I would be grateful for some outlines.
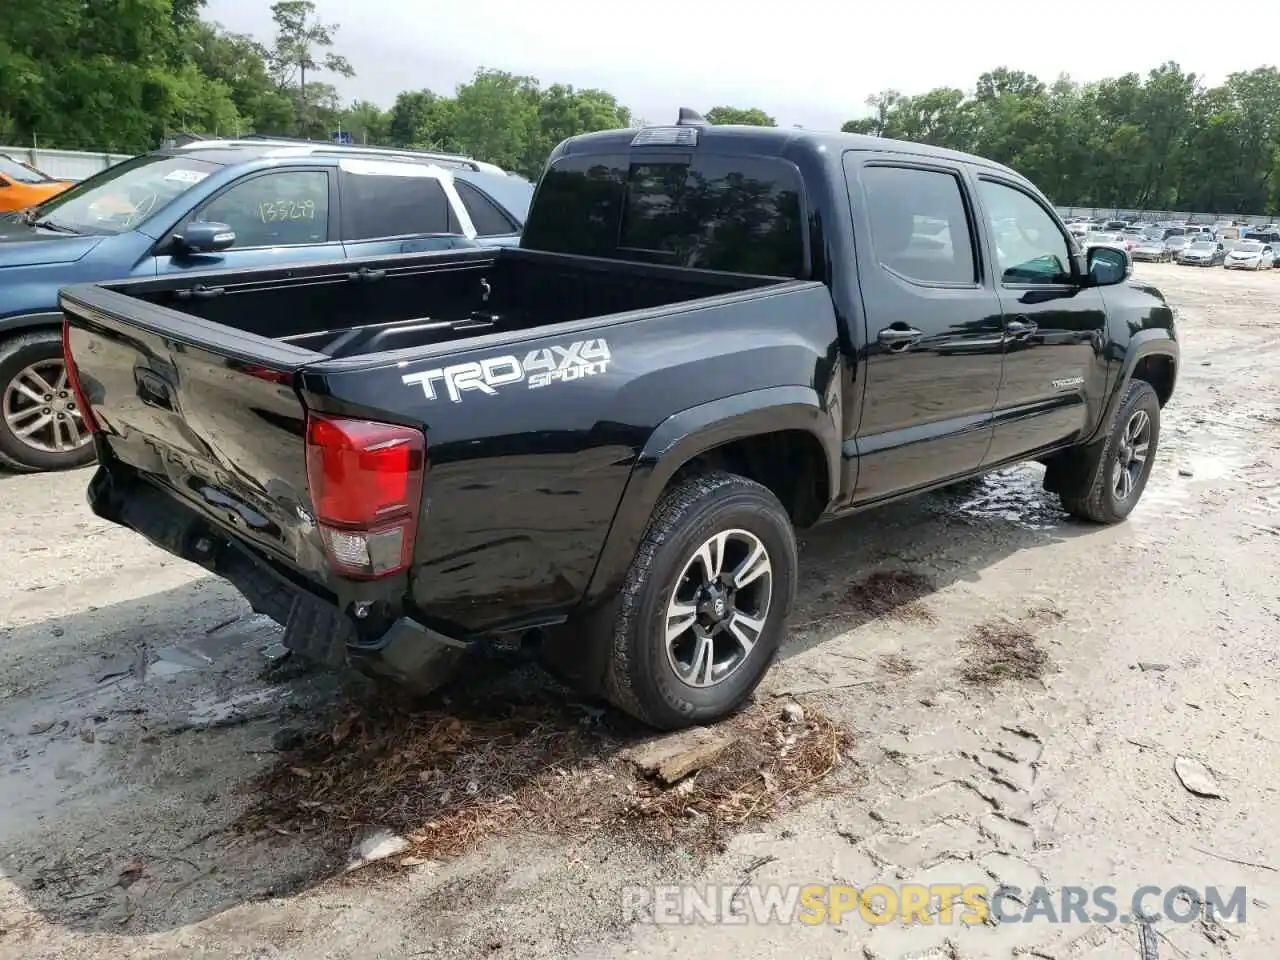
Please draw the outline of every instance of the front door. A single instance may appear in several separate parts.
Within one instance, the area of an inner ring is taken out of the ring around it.
[[[932,160],[925,162],[864,160],[853,150],[844,159],[855,230],[856,252],[868,342],[861,417],[851,441],[859,465],[852,503],[874,501],[973,471],[980,465],[992,435],[992,419],[1001,371],[1002,333],[999,301],[990,280],[978,268],[974,207],[960,166]]]
[[[978,178],[978,195],[988,229],[986,234],[1003,316],[1005,354],[992,442],[984,462],[993,465],[1061,445],[1075,439],[1101,415],[1100,402],[1106,395],[1108,367],[1103,351],[1107,318],[1104,288],[1084,286],[1073,273],[1072,243],[1042,201],[1012,180],[982,173]]]
[[[175,249],[157,256],[157,273],[164,274],[179,272],[280,265],[344,259],[344,251],[331,215],[331,181],[329,171],[322,167],[285,169],[251,174],[228,185],[195,210],[189,220],[225,223],[237,234],[233,246],[213,253],[185,254]],[[172,232],[181,234],[181,224]]]

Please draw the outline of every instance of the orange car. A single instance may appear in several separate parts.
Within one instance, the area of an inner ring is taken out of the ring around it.
[[[0,213],[20,211],[41,203],[73,186],[76,181],[56,180],[31,167],[0,153]]]

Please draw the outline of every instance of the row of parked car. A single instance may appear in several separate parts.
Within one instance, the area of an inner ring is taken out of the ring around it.
[[[1068,228],[1086,245],[1107,245],[1123,247],[1134,261],[1156,262],[1208,267],[1222,265],[1225,269],[1268,270],[1274,266],[1280,243],[1280,224],[1250,227],[1233,223],[1220,223],[1212,226],[1175,222],[1152,224],[1112,221],[1100,224],[1095,221],[1077,219],[1068,223]]]
[[[129,159],[77,184],[60,183],[21,205],[27,209],[0,214],[0,466],[23,471],[60,469],[89,463],[94,455],[90,437],[69,385],[63,359],[57,291],[66,285],[217,269],[314,262],[451,248],[518,244],[533,194],[533,183],[493,165],[462,156],[255,137],[238,140],[201,140]]]

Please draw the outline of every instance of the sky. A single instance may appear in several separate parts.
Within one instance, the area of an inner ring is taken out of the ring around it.
[[[1230,17],[1179,18],[1168,4],[1047,4],[1008,0],[916,0],[872,6],[852,0],[810,0],[803,5],[747,0],[653,0],[631,6],[579,0],[476,0],[441,3],[424,0],[314,0],[321,20],[339,25],[334,49],[349,58],[358,75],[336,83],[341,94],[389,107],[400,90],[427,88],[448,95],[481,66],[534,76],[545,86],[555,82],[606,89],[648,122],[673,121],[681,105],[704,111],[718,105],[762,108],[782,124],[836,130],[846,120],[866,114],[865,98],[887,88],[915,94],[942,85],[970,88],[980,72],[999,66],[1025,70],[1049,82],[1063,72],[1081,82],[1148,70],[1171,58],[1215,84],[1231,72],[1263,65],[1260,58],[1241,55],[1240,22]],[[208,0],[205,17],[267,41],[273,33],[267,0]]]

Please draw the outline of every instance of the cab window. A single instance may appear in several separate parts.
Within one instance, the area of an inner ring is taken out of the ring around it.
[[[707,154],[680,161],[647,161],[637,154],[564,156],[545,172],[524,232],[525,244],[541,250],[722,271],[788,277],[804,277],[807,272],[800,174],[792,164],[779,159]]]

